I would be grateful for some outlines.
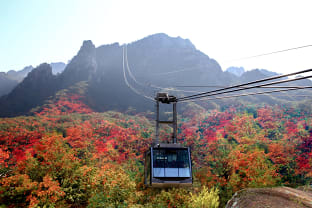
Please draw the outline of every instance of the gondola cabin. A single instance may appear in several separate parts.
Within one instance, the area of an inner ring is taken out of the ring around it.
[[[183,147],[179,144],[160,144],[151,148],[145,154],[145,184],[152,187],[161,188],[171,187],[192,186],[192,172],[191,159],[190,148],[186,147]]]
[[[157,188],[179,187],[184,186],[192,186],[192,173],[191,152],[189,147],[183,147],[181,144],[177,143],[176,134],[177,136],[177,122],[176,99],[174,96],[170,96],[166,93],[158,93],[156,99],[156,138],[154,143],[145,154],[145,160],[144,179],[145,185],[150,187]],[[159,143],[159,124],[171,124],[173,128],[172,143]],[[173,104],[173,121],[161,121],[159,118],[159,102],[167,104]]]

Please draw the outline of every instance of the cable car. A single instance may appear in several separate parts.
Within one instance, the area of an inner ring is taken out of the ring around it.
[[[155,99],[156,101],[156,106],[157,110],[156,115],[156,139],[153,144],[145,154],[144,182],[146,186],[156,188],[163,188],[176,187],[191,186],[193,181],[192,177],[192,173],[191,152],[189,147],[183,147],[181,144],[177,143],[176,134],[177,136],[177,122],[176,103],[176,99],[174,96],[170,96],[166,93],[158,93]],[[172,124],[173,130],[172,143],[159,143],[159,124]],[[159,102],[169,104],[173,103],[173,121],[159,121]]]

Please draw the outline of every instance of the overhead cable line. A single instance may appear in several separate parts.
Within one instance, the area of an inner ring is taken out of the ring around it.
[[[231,87],[229,86],[213,85],[206,85],[204,86],[172,86],[175,87],[180,87],[195,88],[195,87],[202,88],[220,88]],[[292,88],[305,87],[303,86],[263,86],[261,87],[258,88]],[[308,87],[310,86],[305,86]]]
[[[287,88],[285,89],[295,88],[299,89],[303,88],[307,88],[312,87],[312,86],[263,86],[259,88]]]
[[[143,92],[145,88],[146,89],[147,86],[142,83],[137,81],[137,80],[133,74],[129,66],[128,60],[128,56],[127,43],[124,47],[124,51],[125,55],[124,54],[126,64],[127,70],[130,76],[134,82],[142,87],[143,87]]]
[[[143,87],[150,87],[155,88],[160,90],[175,91],[179,92],[196,93],[200,93],[202,92],[191,90],[186,90],[174,89],[170,87],[162,87],[151,84],[149,84],[147,85],[142,83],[138,81],[137,80],[133,74],[129,66],[128,60],[128,56],[127,45],[123,47],[126,49],[124,50],[125,56],[125,61],[127,70],[130,76],[134,81],[134,82]]]
[[[167,75],[181,72],[194,70],[195,69],[200,69],[204,67],[201,66],[195,66],[197,67],[192,67],[184,69],[177,70],[173,71],[158,73],[152,74],[155,76],[163,75]]]
[[[125,47],[123,47],[123,70],[124,80],[126,84],[131,90],[137,94],[146,98],[147,99],[154,101],[154,98],[147,96],[141,93],[129,84],[129,83],[126,76],[125,63]]]
[[[164,87],[157,86],[152,84],[148,84],[148,85],[142,83],[138,81],[137,80],[133,74],[129,66],[128,59],[128,54],[127,45],[125,45],[124,48],[124,61],[126,65],[126,68],[130,76],[134,82],[142,87],[149,87],[154,88],[160,90],[174,91],[178,91],[192,93],[199,93],[198,91],[182,90],[176,89],[172,89]]]
[[[125,59],[127,70],[130,76],[134,81],[136,83],[141,86],[145,87],[147,86],[142,83],[137,81],[131,70],[129,66],[128,59],[128,54],[127,45],[124,46],[125,50],[124,49],[125,53],[124,51],[125,55]],[[161,88],[159,87],[154,87],[157,88]]]
[[[230,87],[230,86],[214,85],[175,85],[177,86],[172,86],[172,87],[187,88],[191,88],[195,87],[194,88],[198,87],[202,88],[206,87],[207,88],[221,88]]]
[[[312,95],[291,95],[294,97],[312,97]]]
[[[269,83],[261,85],[249,87],[247,86],[259,83],[273,80],[296,75],[304,73],[311,72],[312,70],[312,69],[306,69],[308,70],[303,70],[298,72],[290,73],[288,74],[275,76],[263,79],[250,82],[242,84],[232,86],[206,92],[180,98],[178,98],[178,101],[186,100],[190,99],[194,99],[207,96],[210,95],[216,95],[211,93],[221,92],[217,94],[223,94],[222,91],[228,90],[236,88],[240,88],[246,86],[248,87],[241,89],[237,89],[232,92],[247,89],[257,88],[259,87],[266,86],[274,84],[287,83],[285,82],[295,81],[312,77],[312,76],[302,77],[289,80],[284,80],[272,83]],[[233,91],[228,91],[225,93],[231,92]]]
[[[264,56],[273,55],[271,54],[281,53],[293,50],[296,50],[304,48],[311,47],[312,45],[303,45],[305,46],[301,46],[287,49],[265,53],[256,55],[245,57],[240,58],[226,61],[224,62],[232,62],[242,60],[254,58]],[[204,67],[196,66],[198,67],[193,67],[185,69],[178,70],[167,72],[159,73],[153,75],[157,76],[162,75],[167,75],[171,74],[178,73],[186,71],[190,71],[196,69],[200,69]]]
[[[247,57],[240,58],[226,61],[224,62],[232,62],[242,60],[254,58],[259,57],[270,55],[278,53],[287,52],[287,51],[296,50],[304,48],[311,47],[312,45],[303,45],[305,46],[296,47],[282,50],[266,53],[255,55]]]
[[[312,87],[312,86],[307,86],[309,87],[305,86],[307,87],[302,87],[287,89],[277,90],[269,91],[259,92],[249,93],[234,95],[218,97],[205,98],[199,99],[199,101],[208,100],[224,99],[231,98],[246,96],[254,95],[269,94],[273,93],[282,92],[290,91],[302,89],[311,89]],[[182,100],[184,101],[179,101],[182,102],[189,102],[192,100]]]
[[[240,91],[245,90],[251,89],[260,88],[264,86],[266,86],[278,84],[294,81],[302,80],[303,79],[312,78],[312,75],[304,77],[302,77],[291,79],[279,81],[267,83],[264,84],[244,87],[238,87],[238,89],[231,90],[223,92],[219,92],[206,95],[202,95],[190,98],[184,99],[178,99],[178,101],[184,100],[188,100],[197,99],[203,97],[218,95],[228,93]]]
[[[294,88],[307,87],[311,87],[309,86],[293,86],[289,85],[291,86],[263,86],[258,88]],[[212,88],[222,88],[229,87],[229,86],[213,85],[206,85],[204,86],[179,86],[182,87],[194,87],[205,88],[203,87]],[[247,87],[239,87],[244,89]]]
[[[150,100],[153,100],[154,102],[154,98],[150,96],[144,95],[146,94],[141,93],[129,83],[129,82],[126,75],[126,68],[128,72],[130,77],[131,78],[135,81],[134,82],[142,87],[146,87],[148,85],[145,85],[137,80],[131,71],[130,67],[129,67],[127,50],[127,46],[124,46],[123,49],[123,69],[124,79],[127,86],[133,91],[137,94],[142,96]],[[175,91],[191,93],[199,93],[199,91],[186,90],[172,89],[169,88],[152,85],[149,85],[149,87],[152,87],[160,90]]]

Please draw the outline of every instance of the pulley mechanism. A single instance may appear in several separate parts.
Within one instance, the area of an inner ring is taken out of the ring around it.
[[[172,103],[177,102],[177,98],[174,96],[168,95],[168,93],[157,93],[157,97],[156,95],[155,100],[158,102],[169,104]]]

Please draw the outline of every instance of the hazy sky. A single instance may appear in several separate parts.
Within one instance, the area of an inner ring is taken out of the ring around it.
[[[92,40],[96,46],[115,42],[124,43],[129,43],[155,33],[167,33],[169,36],[187,38],[200,50],[212,58],[216,59],[224,70],[230,66],[242,66],[246,69],[262,68],[283,73],[312,68],[312,47],[258,58],[233,61],[232,60],[259,54],[312,44],[312,15],[311,11],[312,1],[294,0],[227,0],[204,1],[162,0],[50,0],[0,0],[0,71],[6,71],[12,69],[18,70],[28,65],[36,66],[43,62],[54,62],[61,61],[66,62],[76,54],[84,40]]]

